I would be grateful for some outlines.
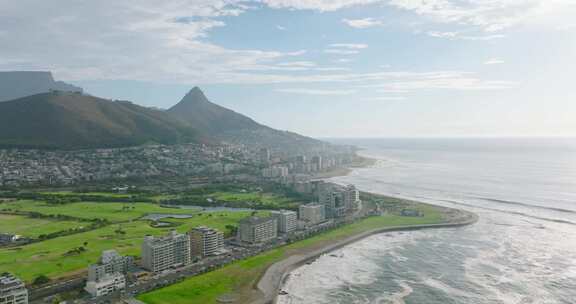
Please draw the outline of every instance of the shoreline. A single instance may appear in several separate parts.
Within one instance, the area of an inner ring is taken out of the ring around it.
[[[433,206],[442,210],[444,214],[451,214],[445,223],[416,225],[408,225],[378,228],[370,230],[357,234],[310,252],[302,254],[295,254],[269,266],[259,279],[254,288],[261,294],[260,299],[251,302],[253,304],[276,304],[278,296],[282,289],[283,285],[292,271],[319,257],[372,236],[388,232],[403,231],[412,231],[426,229],[457,228],[474,224],[480,219],[477,214],[467,211],[424,203],[411,200],[404,200],[426,205]],[[380,160],[361,156],[365,165],[346,168],[345,174],[329,176],[332,177],[347,175],[356,168],[363,168],[372,166]],[[384,198],[389,198],[403,200],[403,199],[385,195],[365,192],[366,194]],[[454,214],[459,215],[454,218]]]
[[[471,225],[477,222],[479,218],[476,214],[466,211],[455,209],[450,209],[466,216],[458,221],[434,224],[385,227],[366,231],[329,245],[309,253],[293,255],[285,259],[270,266],[261,277],[258,282],[256,288],[263,294],[263,298],[251,303],[253,304],[275,304],[279,293],[290,272],[319,257],[369,237],[383,233],[401,231],[412,231],[426,229],[457,228]]]

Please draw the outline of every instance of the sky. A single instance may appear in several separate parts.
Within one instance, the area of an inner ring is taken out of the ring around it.
[[[169,0],[57,0],[0,0],[0,71],[21,70],[49,70],[59,79],[81,86],[90,94],[106,98],[130,100],[144,106],[168,108],[176,103],[194,86],[199,86],[212,101],[247,115],[269,126],[317,137],[455,137],[478,136],[576,136],[576,0]]]

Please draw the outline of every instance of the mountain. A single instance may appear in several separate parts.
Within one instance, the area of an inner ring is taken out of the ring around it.
[[[311,138],[299,135],[295,133],[273,129],[258,123],[246,116],[211,102],[197,86],[187,93],[179,103],[175,105],[167,111],[170,115],[182,121],[186,122],[194,129],[201,133],[222,141],[245,144],[254,146],[287,148],[293,150],[299,148],[308,148],[322,145],[322,142]]]
[[[11,72],[0,72],[0,102],[14,99],[37,94],[50,92],[52,90],[76,92],[82,92],[83,89],[66,83],[61,81],[55,81],[51,73],[52,72],[32,71],[15,71]]]
[[[0,147],[45,148],[71,149],[131,146],[152,143],[170,144],[201,141],[206,140],[187,125],[178,121],[164,111],[156,110],[139,106],[125,101],[112,101],[74,93],[51,92],[39,94],[0,103]]]

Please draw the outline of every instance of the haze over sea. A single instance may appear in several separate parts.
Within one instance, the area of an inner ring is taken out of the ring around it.
[[[293,272],[283,288],[290,294],[279,299],[280,304],[356,303],[389,303],[428,304],[467,303],[490,304],[536,304],[576,303],[576,139],[509,139],[384,139],[338,140],[339,143],[353,144],[366,149],[360,154],[383,160],[375,167],[356,170],[348,176],[335,178],[334,182],[355,184],[362,190],[412,199],[473,211],[481,217],[477,224],[463,228],[388,233],[374,236],[339,250]]]

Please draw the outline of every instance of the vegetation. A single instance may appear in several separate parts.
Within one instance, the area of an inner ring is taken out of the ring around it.
[[[33,239],[38,238],[42,235],[46,235],[72,229],[77,229],[86,226],[85,223],[74,221],[49,219],[35,218],[31,218],[26,216],[14,215],[0,214],[0,232],[10,233]]]
[[[172,304],[197,303],[218,303],[218,298],[232,293],[236,301],[241,303],[250,302],[251,291],[265,270],[274,263],[279,261],[296,252],[305,252],[317,249],[329,243],[347,238],[361,232],[379,228],[425,224],[442,223],[442,216],[439,210],[430,206],[420,205],[416,207],[425,213],[425,217],[403,217],[395,215],[389,215],[369,218],[319,235],[308,239],[291,244],[227,266],[215,271],[191,278],[177,284],[139,296],[138,299],[149,304],[161,304],[168,303]]]
[[[119,225],[111,225],[91,231],[64,236],[15,248],[0,248],[0,269],[11,272],[29,282],[38,276],[43,274],[52,279],[56,279],[84,271],[89,264],[96,262],[102,251],[109,249],[116,249],[122,254],[136,256],[140,256],[140,247],[145,235],[160,235],[165,234],[171,229],[175,229],[183,233],[194,227],[205,225],[226,231],[226,225],[236,225],[240,219],[250,215],[250,212],[207,212],[198,214],[188,219],[164,219],[178,224],[175,228],[153,228],[148,221],[140,220],[123,223]]]
[[[62,205],[55,205],[40,201],[24,201],[23,200],[0,204],[0,211],[9,212],[20,212],[37,213],[43,215],[62,216],[66,216],[71,218],[91,220],[96,219],[105,219],[110,222],[122,222],[137,219],[147,214],[153,213],[168,214],[193,214],[198,212],[197,210],[189,209],[165,208],[155,204],[145,203],[109,203],[83,202],[73,203]]]

